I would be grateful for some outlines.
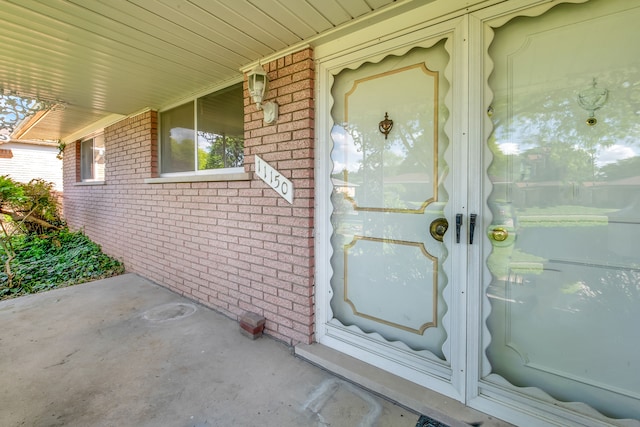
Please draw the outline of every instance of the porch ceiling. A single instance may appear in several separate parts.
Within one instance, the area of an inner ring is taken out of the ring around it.
[[[47,101],[61,101],[66,107],[37,118],[13,137],[20,139],[75,139],[97,122],[104,122],[148,108],[162,108],[187,96],[241,76],[240,68],[278,52],[348,25],[424,4],[426,0],[107,0],[3,0],[0,9],[0,90],[21,96],[36,96]]]

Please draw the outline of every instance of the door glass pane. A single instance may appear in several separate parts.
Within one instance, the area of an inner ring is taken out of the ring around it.
[[[344,325],[356,327],[374,340],[400,341],[414,350],[427,350],[441,359],[445,358],[442,348],[447,336],[441,321],[447,308],[442,295],[447,279],[441,266],[447,255],[446,245],[429,235],[430,222],[444,216],[443,209],[448,197],[442,183],[448,169],[442,157],[449,143],[443,127],[449,114],[443,102],[449,86],[443,74],[449,58],[443,42],[429,49],[416,48],[404,56],[390,56],[378,63],[367,63],[354,70],[346,69],[336,76],[332,90],[334,127],[332,131],[333,193],[332,279],[333,296],[331,306],[336,320]]]
[[[640,6],[634,1],[593,1],[586,4],[557,6],[539,18],[518,17],[497,30],[489,52],[495,67],[489,82],[494,98],[489,114],[495,128],[489,140],[488,173],[492,184],[488,204],[492,221],[487,230],[488,267],[492,279],[487,288],[487,324],[491,337],[485,344],[488,363],[484,373],[488,381],[498,381],[498,375],[518,387],[538,387],[560,401],[585,402],[608,417],[640,419],[640,340],[637,333],[640,322],[640,261],[638,254],[640,238],[640,44],[635,42],[639,36]]]

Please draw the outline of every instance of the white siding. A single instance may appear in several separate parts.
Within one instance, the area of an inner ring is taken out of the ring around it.
[[[56,158],[58,152],[58,148],[54,146],[48,146],[11,142],[0,145],[0,149],[11,150],[12,154],[12,158],[4,158],[0,157],[0,175],[7,175],[17,181],[26,183],[35,178],[40,178],[53,183],[56,191],[63,191],[62,176],[62,161]]]

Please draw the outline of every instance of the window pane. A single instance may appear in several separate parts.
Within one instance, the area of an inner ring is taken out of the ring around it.
[[[81,180],[89,180],[93,179],[93,139],[89,139],[81,142]]]
[[[188,103],[162,113],[161,114],[161,169],[163,173],[178,172],[195,171],[194,125],[194,120],[193,103]]]
[[[244,132],[243,123],[244,115],[242,82],[222,90],[205,96],[198,99],[198,170],[237,167],[243,165],[244,155]]]
[[[105,177],[105,152],[104,135],[97,135],[93,140],[93,157],[94,179],[98,181],[104,181]]]

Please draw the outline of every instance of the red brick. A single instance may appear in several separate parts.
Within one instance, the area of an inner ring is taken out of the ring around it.
[[[265,64],[272,82],[268,98],[279,102],[280,118],[274,125],[264,125],[262,113],[249,98],[245,81],[245,172],[252,172],[255,153],[261,156],[296,185],[296,199],[293,207],[254,175],[248,181],[145,184],[144,179],[158,176],[158,112],[148,111],[122,120],[105,129],[107,182],[101,186],[74,186],[79,174],[79,153],[76,144],[68,144],[63,166],[65,187],[64,202],[67,222],[72,229],[83,228],[88,236],[100,244],[106,253],[124,260],[127,270],[141,275],[235,318],[248,310],[266,317],[266,332],[290,344],[313,341],[313,295],[314,251],[313,247],[314,165],[314,66],[312,49],[305,49]]]

